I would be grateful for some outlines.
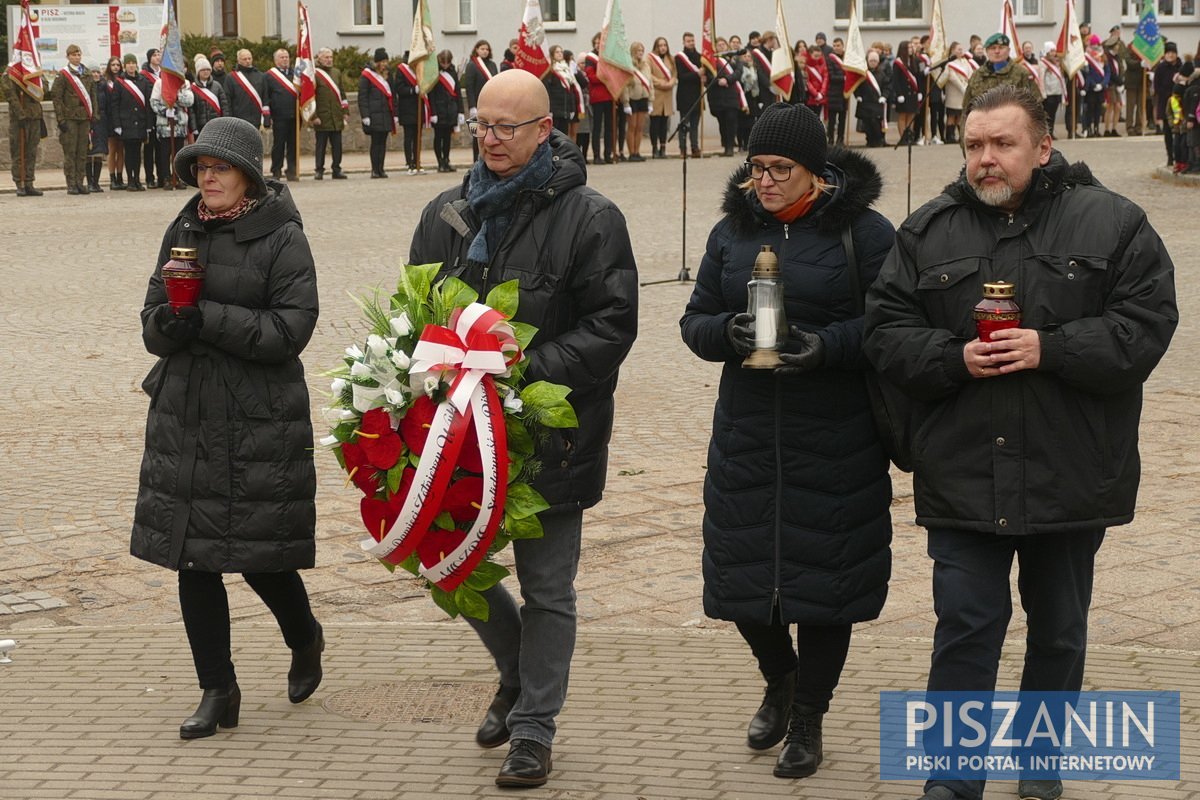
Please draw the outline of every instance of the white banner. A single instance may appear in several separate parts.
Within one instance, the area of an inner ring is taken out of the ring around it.
[[[69,45],[75,44],[81,47],[84,65],[103,69],[110,57],[119,57],[131,52],[137,56],[139,65],[144,62],[147,49],[159,47],[162,25],[161,5],[34,5],[30,7],[30,15],[43,68],[50,78],[68,65],[66,50]],[[21,6],[15,4],[7,6],[9,31],[16,31],[20,25]]]

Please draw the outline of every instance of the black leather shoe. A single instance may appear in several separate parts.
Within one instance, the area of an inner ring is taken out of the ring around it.
[[[1061,797],[1063,790],[1062,781],[1055,779],[1029,780],[1021,779],[1018,785],[1018,797],[1022,800],[1056,800]]]
[[[321,654],[326,647],[322,627],[317,622],[315,638],[306,648],[293,651],[291,665],[288,675],[288,698],[293,703],[301,703],[312,695],[321,683],[323,673],[321,663]]]
[[[348,176],[343,172],[339,171],[334,171],[332,175],[332,180],[340,180],[347,179]]]
[[[70,185],[67,190],[67,195],[77,195],[81,194],[79,187],[75,185]]]
[[[517,739],[512,742],[509,752],[502,765],[495,781],[497,787],[512,788],[537,787],[545,784],[552,769],[551,752],[550,748],[531,740]]]
[[[194,714],[180,726],[180,738],[185,739],[205,738],[214,735],[218,726],[225,728],[236,728],[238,723],[241,695],[239,687],[235,683],[223,689],[205,689],[198,707]]]
[[[938,785],[930,788],[919,800],[961,800],[959,795],[948,787],[942,785]]]
[[[507,717],[515,704],[520,694],[520,687],[506,687],[501,685],[496,693],[476,734],[476,741],[479,746],[485,748],[492,748],[500,746],[509,740],[510,732],[507,726]]]
[[[751,749],[759,750],[768,749],[783,740],[787,732],[795,689],[796,672],[794,670],[784,675],[768,681],[762,704],[748,726],[747,743]]]
[[[314,174],[314,180],[323,180],[324,176],[323,170],[317,170]]]
[[[823,760],[822,743],[822,713],[809,706],[797,703],[793,705],[785,743],[773,772],[776,777],[789,778],[802,778],[814,774]]]
[[[26,196],[32,196],[39,197],[44,195],[43,191],[36,188],[34,186],[31,182],[26,185]]]
[[[28,191],[24,185],[17,185],[16,190],[16,196],[19,197],[28,196]]]

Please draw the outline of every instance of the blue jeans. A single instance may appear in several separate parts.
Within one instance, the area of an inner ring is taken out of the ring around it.
[[[1087,618],[1092,592],[1095,554],[1103,541],[1105,531],[1011,536],[932,528],[928,533],[928,552],[933,561],[933,597],[937,620],[927,690],[932,691],[994,691],[1000,656],[1013,608],[1009,579],[1014,555],[1018,558],[1018,591],[1027,617],[1026,654],[1020,687],[1022,691],[1079,691],[1082,685],[1087,641]],[[977,800],[983,796],[985,780],[954,781],[939,779],[927,782],[926,791],[935,784],[950,787],[959,797]]]
[[[576,635],[576,596],[574,581],[579,564],[583,510],[573,509],[539,514],[544,530],[544,538],[513,541],[516,571],[523,603],[519,610],[511,594],[501,583],[483,593],[490,607],[489,621],[466,618],[497,663],[501,686],[520,687],[521,693],[507,720],[512,739],[528,739],[551,747],[556,730],[555,719],[564,704]]]

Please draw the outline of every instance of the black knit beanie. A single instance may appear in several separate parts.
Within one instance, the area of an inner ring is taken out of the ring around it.
[[[748,144],[748,157],[771,155],[789,158],[803,166],[815,175],[822,175],[826,164],[827,144],[825,129],[818,117],[808,107],[780,102],[769,107],[763,111],[751,131]]]

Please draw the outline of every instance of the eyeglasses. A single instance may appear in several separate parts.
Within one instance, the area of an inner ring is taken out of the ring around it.
[[[191,172],[194,178],[200,179],[206,172],[211,172],[220,179],[227,175],[234,169],[233,165],[225,163],[207,164],[202,164],[194,161],[191,166]]]
[[[761,180],[765,172],[768,173],[773,181],[777,183],[784,182],[789,179],[794,166],[784,165],[774,165],[766,166],[756,163],[747,161],[745,163],[750,171],[751,178],[755,180]]]
[[[546,117],[537,117],[520,123],[512,124],[491,124],[482,122],[476,119],[468,120],[467,125],[470,134],[476,139],[484,139],[490,130],[499,140],[506,141],[514,139],[518,128],[539,122]]]

